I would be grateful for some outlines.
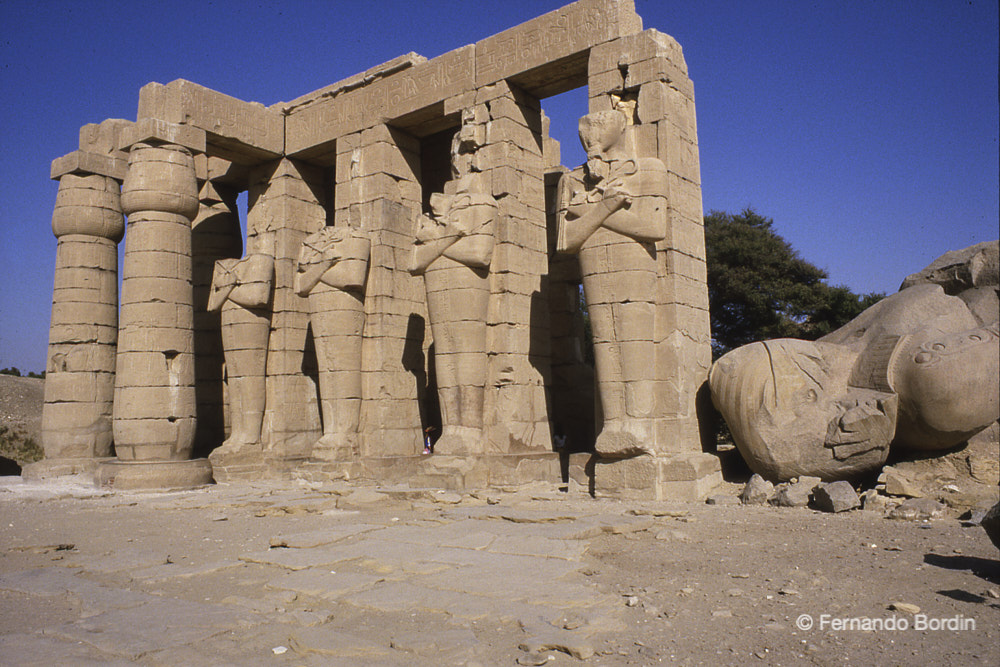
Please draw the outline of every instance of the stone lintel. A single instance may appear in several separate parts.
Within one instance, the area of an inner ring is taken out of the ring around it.
[[[449,97],[475,88],[475,51],[471,44],[373,82],[369,85],[324,100],[286,116],[286,152],[291,157],[309,158],[331,151],[335,139],[342,135],[376,125],[438,103]]]
[[[554,64],[578,54],[585,54],[592,46],[642,30],[642,20],[635,12],[633,0],[580,0],[487,38],[476,43],[476,86],[481,87],[505,79],[516,80],[518,76],[549,64]],[[551,69],[552,76],[563,76],[561,64]]]
[[[56,181],[66,174],[94,174],[109,177],[120,181],[124,180],[127,170],[127,157],[123,153],[111,154],[94,153],[82,150],[78,150],[51,161],[50,178]]]
[[[641,18],[635,13],[633,0],[581,0],[477,42],[376,80],[369,85],[339,92],[289,112],[286,121],[286,155],[311,159],[332,152],[335,138],[380,123],[421,117],[418,112],[468,91],[508,79],[539,98],[552,95],[586,84],[588,52],[593,46],[641,31]]]
[[[386,77],[427,61],[425,57],[414,52],[410,52],[330,85],[294,99],[288,102],[281,102],[271,105],[267,109],[285,114],[300,110],[325,98],[330,98],[350,90],[365,86],[380,78]]]
[[[284,117],[279,111],[271,110],[256,102],[246,102],[183,79],[179,79],[167,84],[151,83],[141,88],[137,119],[141,122],[146,119],[155,119],[200,130],[205,133],[210,154],[221,156],[236,162],[251,164],[281,156],[284,151]]]
[[[145,142],[173,144],[179,145],[189,149],[194,153],[204,153],[206,149],[206,135],[204,131],[198,128],[185,125],[180,125],[154,118],[146,118],[136,122],[132,127],[123,130],[119,139],[119,149],[128,150],[135,144]]]

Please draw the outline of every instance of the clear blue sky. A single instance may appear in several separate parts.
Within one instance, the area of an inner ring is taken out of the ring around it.
[[[776,229],[807,259],[856,292],[895,291],[902,279],[945,251],[998,237],[998,3],[994,0],[788,0],[784,1],[636,0],[644,25],[674,36],[682,46],[695,85],[705,210],[738,211],[748,206],[775,220]],[[48,179],[50,160],[76,149],[79,126],[111,117],[135,119],[139,87],[146,83],[188,79],[238,98],[268,103],[291,99],[411,50],[430,58],[567,4],[559,0],[285,1],[36,2],[0,1],[0,227],[5,235],[0,261],[4,274],[0,295],[0,365],[38,371],[44,369],[55,249],[49,222],[58,184]],[[553,134],[563,142],[563,163],[573,167],[582,157],[575,134],[576,119],[586,111],[582,90],[542,103],[553,120]]]

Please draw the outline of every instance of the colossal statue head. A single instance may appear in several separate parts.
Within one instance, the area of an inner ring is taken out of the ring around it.
[[[727,353],[711,368],[710,383],[714,402],[729,426],[738,449],[754,471],[771,480],[785,480],[802,475],[816,475],[828,480],[848,478],[875,469],[885,461],[894,432],[897,404],[895,394],[847,386],[856,354],[841,346],[791,339],[781,339],[747,345]]]

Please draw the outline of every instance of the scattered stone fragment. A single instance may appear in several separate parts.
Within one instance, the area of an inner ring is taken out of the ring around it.
[[[740,503],[740,499],[734,496],[723,494],[719,494],[707,497],[706,499],[706,504],[711,505],[735,505]]]
[[[712,612],[712,618],[731,618],[733,615],[731,610],[725,609],[717,610]]]
[[[639,598],[636,596],[627,596],[625,603],[627,607],[633,607],[637,606],[639,602]]]
[[[528,653],[528,654],[517,657],[517,664],[522,665],[536,667],[547,664],[548,662],[552,661],[556,658],[550,654],[544,653]]]
[[[996,599],[1000,599],[1000,590],[994,589],[993,590],[992,588],[987,590],[987,596]]]
[[[913,604],[901,602],[893,602],[888,605],[888,609],[894,611],[898,611],[911,614],[916,614],[920,612],[920,607]]]
[[[861,503],[864,510],[874,511],[884,513],[887,507],[887,499],[875,489],[868,489],[860,496]]]
[[[570,632],[554,630],[551,632],[535,636],[519,645],[520,650],[524,651],[530,655],[537,655],[547,651],[557,651],[571,656],[579,660],[586,660],[594,655],[595,650],[592,646]]]
[[[970,475],[974,479],[985,484],[996,485],[1000,479],[1000,463],[996,459],[973,454],[969,454],[967,458],[967,463]]]
[[[452,492],[446,492],[433,495],[433,502],[440,504],[458,504],[462,502],[462,497],[460,494]]]
[[[743,504],[753,505],[754,504],[763,504],[770,500],[774,493],[774,485],[758,474],[753,474],[741,493],[740,499]]]
[[[814,488],[820,483],[819,478],[813,477],[803,477],[797,481],[786,485],[779,485],[776,496],[770,501],[774,504],[785,507],[804,507],[808,505]]]
[[[982,526],[995,546],[1000,550],[1000,501],[988,510],[981,521]]]
[[[920,488],[919,484],[908,475],[899,469],[892,466],[885,466],[878,480],[885,484],[885,493],[892,496],[901,496],[913,498],[923,497],[924,494]]]
[[[861,505],[860,500],[849,482],[841,480],[835,482],[819,485],[813,492],[816,507],[823,511],[837,513],[857,508]]]
[[[958,517],[964,527],[980,526],[986,515],[987,510],[978,508],[968,510]]]
[[[932,519],[941,516],[945,510],[946,506],[930,498],[911,498],[890,511],[886,517],[890,519],[915,521]]]

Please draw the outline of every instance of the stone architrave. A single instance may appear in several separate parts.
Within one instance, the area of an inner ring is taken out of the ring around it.
[[[665,238],[667,218],[666,169],[658,158],[637,158],[626,142],[626,117],[617,110],[590,113],[580,120],[580,135],[588,156],[588,164],[562,176],[558,194],[558,251],[579,253],[584,293],[589,308],[593,333],[597,383],[604,420],[595,447],[598,453],[626,455],[652,451],[653,435],[651,420],[654,406],[655,348],[653,339],[657,274],[654,243]]]
[[[411,273],[424,276],[427,295],[428,316],[434,341],[434,359],[443,430],[435,448],[439,453],[462,455],[483,453],[485,448],[483,433],[483,407],[487,370],[487,319],[490,295],[489,274],[494,244],[494,229],[499,208],[481,174],[472,171],[471,156],[475,148],[474,133],[459,131],[452,142],[452,181],[447,188],[454,194],[434,193],[431,197],[432,215],[421,216],[414,246]]]
[[[992,288],[994,294],[989,316],[985,319],[960,296],[947,295],[939,284],[919,282],[875,304],[842,328],[815,342],[785,339],[754,343],[731,351],[715,362],[710,377],[713,400],[726,420],[741,454],[754,471],[774,481],[809,474],[832,480],[855,477],[879,468],[893,449],[942,451],[960,444],[1000,418],[1000,317],[995,296],[997,280],[995,268],[992,277],[982,277],[972,289]]]
[[[115,360],[118,325],[117,245],[124,233],[119,182],[107,176],[66,174],[61,177],[52,223],[53,232],[58,239],[51,324],[42,419],[42,443],[46,459],[92,459],[111,456]]]
[[[324,433],[312,450],[312,458],[330,461],[355,460],[360,454],[358,435],[362,395],[362,348],[365,317],[364,299],[371,245],[370,239],[363,232],[347,227],[328,227],[305,238],[299,256],[295,284],[295,292],[308,299],[310,317],[319,368],[320,407]]]
[[[196,421],[194,375],[191,223],[200,208],[192,153],[181,145],[140,140],[131,145],[128,173],[123,184],[121,200],[127,221],[115,385],[113,432],[118,462],[105,464],[98,470],[101,483],[113,486],[190,486],[204,483],[212,479],[208,460],[190,461]]]
[[[225,358],[228,394],[230,434],[212,458],[240,453],[248,449],[259,452],[261,448],[261,429],[265,410],[267,352],[270,329],[270,309],[274,272],[274,260],[270,255],[252,254],[242,259],[224,259],[216,262],[207,309],[211,311],[221,310],[221,335]]]

